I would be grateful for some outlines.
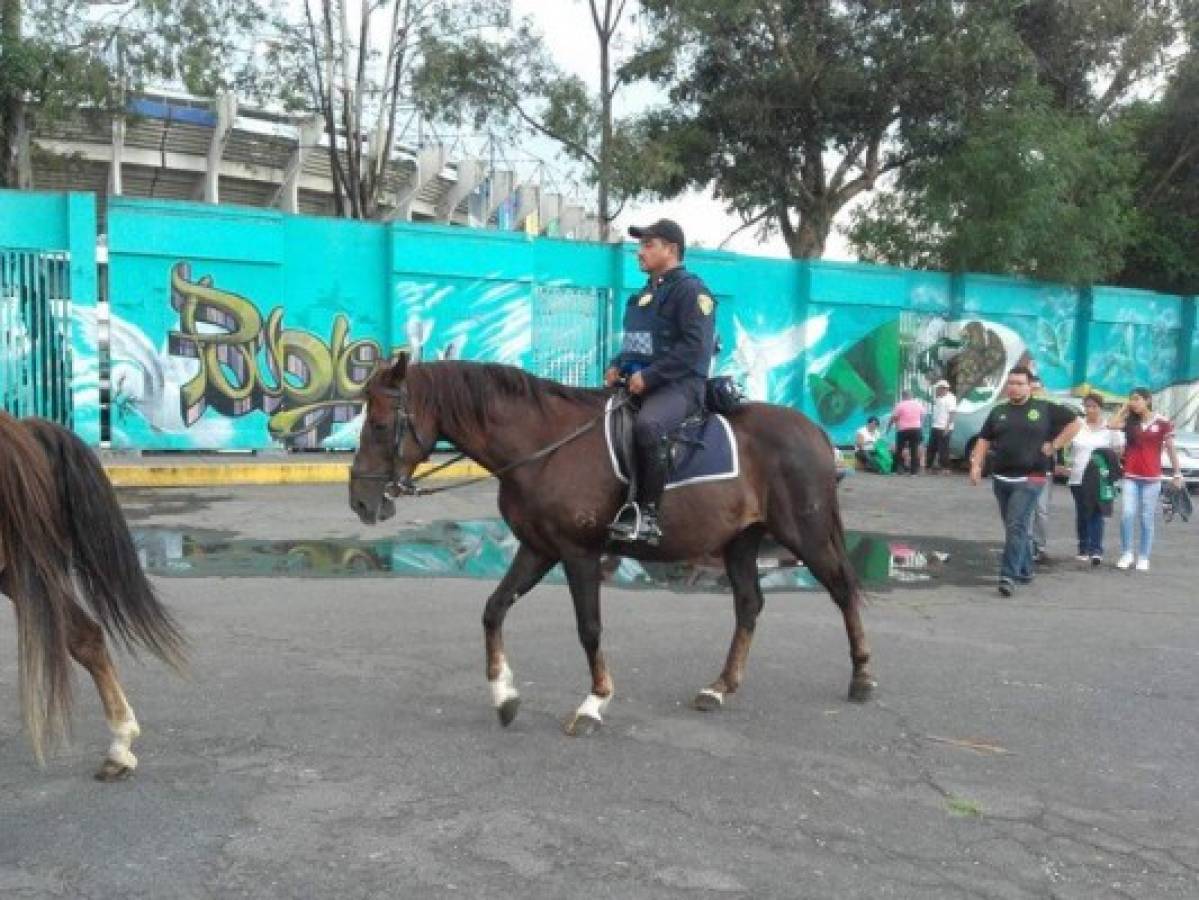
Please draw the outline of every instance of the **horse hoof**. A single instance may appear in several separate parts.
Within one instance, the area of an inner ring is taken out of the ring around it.
[[[694,709],[703,712],[719,711],[723,705],[723,697],[721,693],[710,689],[704,689],[697,694],[693,701],[693,705]]]
[[[520,706],[520,699],[516,695],[503,701],[501,705],[497,708],[497,712],[501,725],[506,727],[511,724],[516,717]]]
[[[130,766],[106,758],[94,776],[95,780],[102,782],[109,783],[126,780],[131,777],[135,770]]]
[[[581,737],[590,735],[599,730],[602,724],[601,720],[589,715],[581,714],[574,717],[565,727],[565,733],[570,736],[575,737]]]
[[[860,678],[856,678],[852,680],[849,688],[848,699],[852,702],[863,703],[869,701],[872,697],[874,690],[877,686],[877,682],[870,677]]]

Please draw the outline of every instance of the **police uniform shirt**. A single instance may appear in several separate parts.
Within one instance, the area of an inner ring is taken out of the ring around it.
[[[691,375],[707,377],[714,352],[715,331],[714,324],[715,302],[710,292],[700,279],[680,266],[650,280],[644,288],[631,296],[626,304],[622,349],[611,365],[628,374],[639,370],[649,390]]]
[[[1048,461],[1042,451],[1043,444],[1052,441],[1076,418],[1076,414],[1067,407],[1038,398],[1031,398],[1023,404],[999,403],[991,410],[979,433],[979,437],[990,442],[993,455],[993,473],[1001,477],[1014,478],[1045,475]]]

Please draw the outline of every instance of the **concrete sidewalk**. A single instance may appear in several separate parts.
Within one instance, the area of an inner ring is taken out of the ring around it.
[[[346,483],[353,454],[348,452],[255,454],[251,453],[166,453],[138,455],[101,451],[100,456],[106,472],[115,486],[133,488]],[[430,476],[435,479],[457,479],[486,476],[488,471],[468,460],[462,460]],[[418,475],[451,458],[454,454],[438,454],[418,469]]]

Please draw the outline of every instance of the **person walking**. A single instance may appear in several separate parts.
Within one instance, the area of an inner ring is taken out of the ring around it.
[[[1136,571],[1149,572],[1155,524],[1155,516],[1161,490],[1161,454],[1164,446],[1174,470],[1173,483],[1182,487],[1183,480],[1173,436],[1173,422],[1153,411],[1151,394],[1146,387],[1133,388],[1128,400],[1108,424],[1110,428],[1123,431],[1125,443],[1124,476],[1121,482],[1121,555],[1116,563],[1117,568],[1126,570],[1135,565]],[[1139,546],[1134,544],[1134,528],[1139,522]]]
[[[1069,445],[1070,461],[1068,484],[1075,503],[1078,550],[1077,560],[1096,566],[1101,565],[1103,553],[1104,516],[1098,496],[1091,496],[1092,492],[1098,493],[1102,480],[1096,471],[1094,490],[1089,490],[1083,483],[1095,451],[1103,449],[1118,451],[1123,445],[1122,433],[1109,428],[1102,413],[1102,397],[1092,391],[1083,400],[1084,415],[1081,427]]]
[[[941,379],[934,384],[934,396],[929,445],[927,455],[928,470],[948,473],[950,468],[950,442],[957,405],[957,399],[951,389],[948,381]]]
[[[1048,519],[1054,483],[1054,475],[1057,459],[1052,457],[1046,460],[1046,479],[1044,488],[1039,495],[1032,522],[1032,555],[1034,564],[1048,563]],[[1042,379],[1034,373],[1029,380],[1032,397],[1048,401],[1044,385]]]
[[[902,390],[900,402],[896,404],[889,419],[888,427],[894,426],[897,433],[895,457],[895,467],[897,472],[902,462],[904,448],[908,448],[908,474],[915,476],[921,467],[919,453],[922,442],[922,423],[925,412],[925,404],[914,398],[911,390]]]
[[[604,382],[610,388],[625,378],[628,392],[641,400],[634,427],[638,477],[636,505],[626,505],[627,518],[619,518],[609,528],[612,540],[657,544],[663,539],[658,509],[669,469],[669,435],[689,416],[703,409],[705,383],[715,350],[714,314],[716,303],[705,283],[684,268],[685,238],[682,228],[672,220],[662,219],[646,227],[629,227],[629,234],[640,242],[636,259],[648,278],[646,285],[631,296],[626,304],[622,346],[605,371]]]
[[[1004,525],[1005,541],[1000,564],[998,591],[1002,596],[1012,596],[1018,583],[1030,583],[1033,579],[1030,532],[1031,520],[1038,499],[1045,486],[1047,460],[1072,441],[1082,424],[1069,408],[1031,396],[1031,373],[1027,367],[1017,366],[1009,371],[1005,387],[1007,400],[993,407],[981,429],[970,459],[970,481],[976,486],[981,479],[984,461],[992,451],[993,489]]]

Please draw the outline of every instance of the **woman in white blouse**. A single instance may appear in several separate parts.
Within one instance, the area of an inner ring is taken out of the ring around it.
[[[1123,435],[1121,431],[1109,429],[1102,413],[1102,396],[1090,392],[1084,399],[1084,424],[1071,443],[1071,462],[1068,481],[1076,506],[1076,524],[1078,539],[1078,561],[1088,561],[1095,566],[1101,565],[1103,554],[1102,548],[1104,525],[1103,516],[1095,506],[1085,500],[1082,484],[1086,467],[1094,451],[1101,448],[1108,448],[1119,451],[1123,444]]]

